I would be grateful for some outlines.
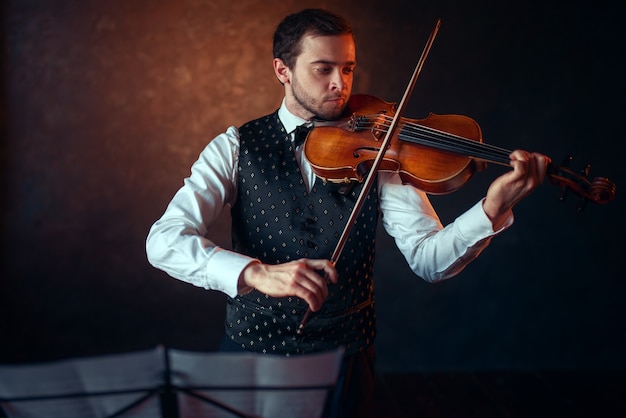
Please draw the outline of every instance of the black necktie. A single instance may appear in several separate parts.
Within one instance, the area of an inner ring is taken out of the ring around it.
[[[311,127],[309,127],[305,125],[301,125],[296,127],[294,137],[294,147],[296,148],[302,145],[304,142],[308,134],[311,130]]]

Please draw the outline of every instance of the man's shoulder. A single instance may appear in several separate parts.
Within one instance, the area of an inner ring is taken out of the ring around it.
[[[264,124],[272,123],[274,120],[278,120],[278,110],[271,113],[249,121],[245,123],[239,127],[239,131],[253,129],[257,126]]]

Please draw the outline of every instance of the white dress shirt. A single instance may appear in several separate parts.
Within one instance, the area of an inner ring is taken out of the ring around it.
[[[237,294],[237,284],[241,271],[254,259],[218,246],[206,234],[227,204],[233,206],[237,197],[237,170],[239,150],[239,135],[237,127],[231,126],[207,145],[191,168],[191,174],[174,196],[161,218],[154,223],[149,232],[146,243],[147,256],[150,263],[173,277],[200,287],[221,291],[232,297]],[[513,223],[512,212],[504,227],[494,232],[491,223],[482,208],[482,199],[444,228],[425,193],[409,185],[403,185],[397,173],[380,172],[378,181],[382,224],[387,233],[392,237],[413,271],[424,280],[431,282],[447,279],[457,274],[487,246],[493,236]],[[293,133],[296,127],[307,122],[288,111],[283,102],[279,110],[279,117],[287,132]],[[306,185],[310,189],[316,178],[300,146],[296,151]]]

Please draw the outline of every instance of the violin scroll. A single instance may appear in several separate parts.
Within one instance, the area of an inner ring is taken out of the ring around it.
[[[559,167],[552,164],[548,166],[547,176],[552,183],[562,188],[561,200],[565,200],[570,191],[584,199],[585,203],[589,201],[598,204],[605,204],[614,200],[616,192],[616,185],[608,179],[603,177],[596,177],[591,180],[589,178],[590,165],[587,165],[579,175],[568,167],[572,157],[567,157]]]

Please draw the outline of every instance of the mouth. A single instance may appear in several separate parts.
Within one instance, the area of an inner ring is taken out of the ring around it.
[[[342,97],[336,97],[328,100],[327,101],[339,106],[343,105],[346,101],[346,98]]]
[[[318,109],[319,113],[317,115],[320,119],[325,120],[334,120],[341,115],[347,105],[347,98],[342,96],[332,97],[326,98]]]

